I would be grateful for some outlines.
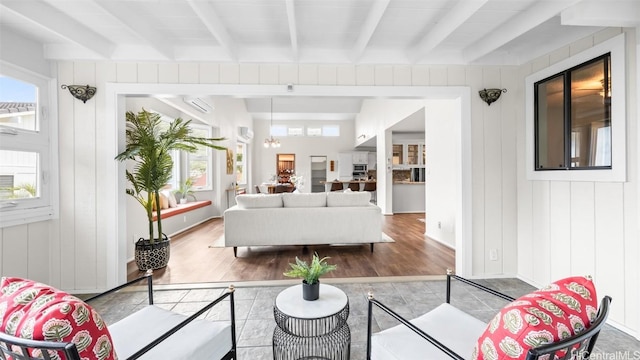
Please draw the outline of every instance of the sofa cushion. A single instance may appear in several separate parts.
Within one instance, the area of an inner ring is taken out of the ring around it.
[[[326,193],[322,192],[323,193],[283,193],[282,196],[284,207],[288,208],[309,207],[327,207],[327,197]]]
[[[235,197],[238,208],[243,209],[273,208],[279,208],[283,207],[282,194],[242,194]]]
[[[506,306],[494,317],[478,340],[472,356],[473,359],[505,359],[524,358],[529,349],[552,343],[579,333],[588,328],[597,314],[597,298],[594,285],[590,279],[583,277],[569,277],[555,282],[544,288],[523,296]]]
[[[105,323],[97,312],[87,304],[76,297],[47,285],[25,279],[4,277],[0,283],[0,331],[15,336],[35,340],[42,340],[75,343],[79,354],[82,359],[117,359],[110,334]],[[39,350],[35,350],[32,355],[38,355]],[[57,356],[64,356],[61,352]]]
[[[366,206],[370,205],[371,196],[370,192],[328,192],[327,195],[327,207],[347,207],[362,206]]]

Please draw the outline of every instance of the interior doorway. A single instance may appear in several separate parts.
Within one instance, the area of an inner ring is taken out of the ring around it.
[[[311,172],[311,192],[325,192],[325,185],[327,170],[327,156],[311,156],[311,162],[310,166]]]
[[[277,183],[291,183],[291,176],[295,175],[295,154],[277,154]]]

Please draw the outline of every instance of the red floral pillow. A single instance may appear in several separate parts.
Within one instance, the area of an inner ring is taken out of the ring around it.
[[[86,359],[113,360],[117,359],[107,327],[98,313],[88,305],[76,297],[41,283],[23,279],[3,277],[0,283],[0,331],[11,335],[28,339],[67,342],[75,343],[81,358]],[[32,355],[39,356],[37,349]]]
[[[523,296],[503,308],[489,323],[486,330],[478,340],[471,359],[489,359],[493,360],[512,359],[524,359],[529,349],[534,348],[566,338],[581,332],[590,326],[597,313],[597,298],[594,284],[589,278],[581,277],[569,277],[555,282],[544,288]]]

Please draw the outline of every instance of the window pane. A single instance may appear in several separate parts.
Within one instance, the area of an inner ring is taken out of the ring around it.
[[[564,75],[555,77],[535,84],[536,108],[536,169],[554,169],[565,168],[565,159],[564,154],[565,150],[564,133],[565,135],[564,114]]]
[[[322,134],[322,128],[316,127],[307,127],[307,136],[321,136]]]
[[[246,184],[247,182],[246,165],[245,161],[246,157],[246,145],[243,143],[238,143],[236,151],[236,184]]]
[[[35,152],[0,150],[0,200],[34,198],[39,196],[38,181],[39,163],[39,154]]]
[[[39,131],[36,116],[37,102],[37,86],[17,80],[10,77],[0,75],[0,125],[15,128],[33,131]]]
[[[580,67],[571,72],[571,125],[572,139],[575,133],[576,145],[572,144],[572,151],[575,147],[575,152],[572,156],[571,166],[576,168],[598,166],[611,166],[610,109],[609,81],[605,82],[605,58],[599,60]]]
[[[272,125],[270,129],[270,135],[276,137],[280,137],[287,136],[287,127],[283,125]]]
[[[188,176],[192,179],[194,189],[208,189],[211,187],[209,177],[208,179],[209,169],[209,160],[210,148],[203,146],[198,146],[198,151],[189,154],[188,169]],[[209,129],[205,128],[192,128],[192,135],[198,137],[209,137],[210,135]]]
[[[302,127],[289,127],[288,130],[288,136],[300,136],[304,135],[304,132]]]
[[[337,125],[325,125],[327,126],[323,126],[322,135],[325,136],[336,136],[334,137],[340,136],[340,127]]]

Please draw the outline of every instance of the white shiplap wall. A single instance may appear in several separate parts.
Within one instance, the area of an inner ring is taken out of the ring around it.
[[[1,229],[0,234],[1,264],[2,274],[30,277],[68,290],[87,291],[106,288],[106,262],[113,256],[105,253],[109,243],[117,240],[108,238],[102,219],[113,215],[108,213],[109,205],[114,203],[100,191],[112,180],[104,176],[106,164],[116,155],[108,152],[111,147],[101,135],[112,124],[105,117],[105,97],[99,94],[107,82],[134,83],[197,83],[252,84],[275,83],[394,86],[399,85],[470,86],[472,94],[472,131],[471,135],[473,199],[473,275],[518,275],[534,283],[543,283],[568,273],[590,272],[595,275],[602,293],[609,293],[617,299],[611,318],[635,332],[638,328],[636,309],[638,301],[637,167],[637,115],[630,117],[628,134],[636,134],[629,142],[630,166],[629,183],[615,184],[529,182],[524,177],[524,98],[522,86],[526,75],[595,41],[604,34],[569,46],[521,68],[466,66],[315,65],[311,64],[262,65],[199,63],[160,63],[59,62],[56,69],[60,84],[82,83],[97,84],[98,95],[86,105],[59,91],[60,205],[60,220]],[[508,88],[509,92],[489,107],[476,96],[478,90],[485,87]],[[488,249],[499,249],[499,261],[488,261]],[[234,128],[235,124],[219,123],[222,132]],[[570,265],[565,264],[567,257],[559,254],[560,249],[570,252]],[[636,71],[634,50],[630,52],[632,71]],[[627,96],[638,96],[635,87]]]
[[[538,287],[556,279],[573,275],[593,275],[600,296],[607,294],[614,298],[610,319],[617,324],[635,334],[638,330],[638,272],[638,177],[638,120],[636,111],[638,92],[636,82],[630,81],[627,85],[627,182],[606,182],[528,181],[525,172],[525,150],[523,146],[518,146],[517,210],[518,218],[517,236],[518,240],[518,276]],[[611,29],[566,46],[521,67],[518,76],[522,87],[525,77],[621,33],[621,29]],[[627,32],[627,79],[633,79],[637,69],[635,32]],[[519,144],[524,144],[524,109],[517,113],[518,122],[517,139]]]

